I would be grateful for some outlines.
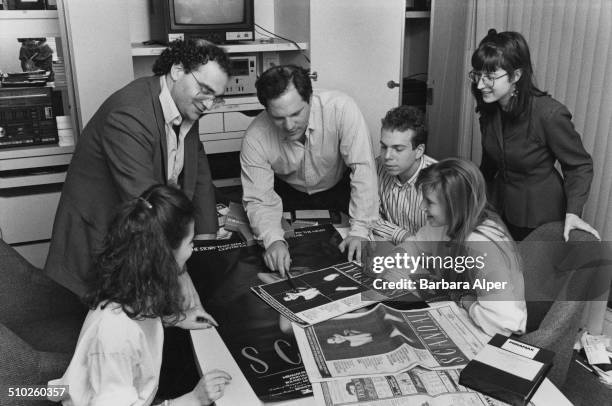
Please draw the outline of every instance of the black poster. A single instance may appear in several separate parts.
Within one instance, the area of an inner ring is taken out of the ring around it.
[[[262,401],[276,401],[297,398],[312,395],[312,390],[306,374],[296,342],[292,334],[281,331],[279,313],[251,292],[250,287],[262,284],[262,280],[258,278],[258,273],[269,272],[262,259],[263,248],[256,245],[247,246],[242,242],[214,241],[196,242],[193,255],[188,263],[188,269],[205,308],[219,323],[219,333],[253,389]],[[296,230],[296,236],[288,240],[292,261],[292,268],[302,271],[312,271],[345,261],[347,257],[336,248],[342,239],[330,224]]]

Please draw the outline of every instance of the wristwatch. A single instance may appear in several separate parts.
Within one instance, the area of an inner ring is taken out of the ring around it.
[[[459,304],[459,306],[467,311],[469,311],[469,306],[471,306],[471,305],[475,299],[474,295],[473,295],[469,293],[465,293],[460,296],[458,304]],[[468,307],[465,306],[464,300],[467,296],[468,299],[472,299],[471,301],[472,303],[468,304]],[[474,297],[474,299],[471,298]]]

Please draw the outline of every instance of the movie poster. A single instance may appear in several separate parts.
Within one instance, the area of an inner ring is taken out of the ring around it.
[[[263,248],[256,245],[247,246],[244,242],[220,241],[196,241],[194,253],[188,263],[188,269],[205,308],[219,323],[218,331],[252,388],[262,401],[274,401],[297,398],[312,395],[312,388],[305,371],[296,341],[290,330],[281,331],[280,314],[251,292],[250,287],[263,283],[258,277],[258,273],[269,272],[262,261]],[[313,271],[346,261],[346,256],[336,248],[342,239],[330,224],[296,230],[296,237],[288,240],[292,257],[292,267]]]

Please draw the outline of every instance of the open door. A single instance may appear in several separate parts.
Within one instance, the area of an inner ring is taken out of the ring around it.
[[[402,55],[405,19],[405,0],[310,0],[310,31],[311,73],[317,77],[313,84],[317,88],[340,90],[353,97],[364,115],[371,134],[375,155],[379,151],[380,120],[389,109],[398,105],[400,100],[400,87],[402,72]]]
[[[465,98],[469,88],[467,73],[469,71],[468,36],[471,31],[469,25],[472,20],[469,16],[472,8],[471,0],[432,0],[428,73],[428,97],[427,114],[429,135],[427,146],[427,154],[437,159],[460,155],[460,140],[464,125],[462,119],[466,107]]]

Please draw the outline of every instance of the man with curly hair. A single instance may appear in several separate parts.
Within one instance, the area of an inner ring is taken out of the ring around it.
[[[208,161],[199,137],[198,119],[207,110],[219,103],[229,77],[229,61],[224,51],[215,45],[202,41],[187,40],[174,42],[164,50],[153,66],[154,76],[136,79],[109,97],[98,110],[83,130],[69,168],[56,215],[49,254],[44,271],[52,278],[80,296],[84,294],[90,279],[89,274],[92,257],[99,249],[114,209],[121,203],[138,196],[153,184],[175,185],[183,190],[196,207],[196,234],[203,238],[215,235],[217,228],[214,191]]]
[[[223,50],[205,41],[175,41],[164,50],[153,66],[154,76],[137,79],[116,92],[105,101],[85,127],[77,145],[66,178],[55,219],[49,253],[44,270],[51,278],[82,297],[94,279],[91,269],[92,259],[99,251],[110,220],[119,204],[139,196],[154,184],[173,185],[180,188],[195,205],[195,238],[214,238],[217,228],[216,201],[207,157],[200,141],[198,120],[203,113],[220,102],[229,77],[229,59]],[[197,383],[198,376],[187,330],[166,327],[158,396],[167,397],[184,392]],[[183,272],[178,280],[185,300],[182,305],[187,309],[202,307],[199,297],[187,272]],[[178,323],[177,327],[188,328],[194,327]],[[201,323],[204,328],[209,323]]]

